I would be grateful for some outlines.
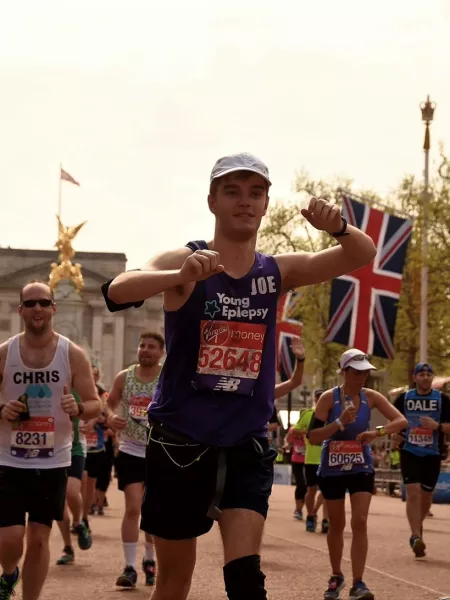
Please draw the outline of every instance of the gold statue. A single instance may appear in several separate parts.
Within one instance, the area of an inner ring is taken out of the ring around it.
[[[59,237],[55,245],[59,251],[59,258],[60,264],[52,263],[49,279],[49,285],[54,290],[62,280],[67,279],[73,283],[79,293],[84,287],[84,282],[80,263],[73,264],[71,260],[74,256],[75,252],[72,246],[72,241],[87,221],[84,222],[74,227],[65,227],[62,223],[59,216],[57,216],[59,231]]]

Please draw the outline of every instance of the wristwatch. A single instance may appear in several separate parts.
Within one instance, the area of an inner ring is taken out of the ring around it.
[[[376,426],[376,428],[375,428],[377,432],[379,437],[381,437],[385,436],[385,427],[381,425],[380,426]]]

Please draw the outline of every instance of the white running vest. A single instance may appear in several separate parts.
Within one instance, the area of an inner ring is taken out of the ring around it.
[[[132,365],[128,369],[125,376],[125,380],[120,403],[120,416],[127,420],[127,425],[120,433],[119,451],[137,457],[145,458],[147,437],[149,432],[148,425],[147,409],[153,398],[159,378],[159,374],[153,381],[145,383],[138,380],[136,376],[136,371],[137,365]]]
[[[61,399],[65,385],[71,387],[71,372],[69,358],[69,340],[60,334],[55,354],[50,364],[43,369],[32,369],[24,366],[20,354],[19,335],[9,338],[7,356],[1,389],[2,402],[6,403],[19,398],[23,394],[27,394],[28,407],[31,419],[12,423],[0,419],[0,465],[25,469],[47,469],[71,466],[72,424],[70,418],[61,408]]]

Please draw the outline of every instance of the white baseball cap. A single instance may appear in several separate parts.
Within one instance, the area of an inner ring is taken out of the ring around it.
[[[248,153],[240,153],[238,154],[230,155],[217,160],[212,170],[210,178],[210,182],[218,178],[237,171],[249,171],[257,174],[263,177],[267,182],[270,187],[271,183],[268,168],[260,159]]]
[[[339,361],[339,368],[338,372],[342,372],[345,368],[351,367],[354,369],[359,371],[376,370],[376,367],[370,363],[367,354],[356,348],[352,348],[344,352],[341,357]]]

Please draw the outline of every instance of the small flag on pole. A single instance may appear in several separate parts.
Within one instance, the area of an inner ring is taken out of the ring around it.
[[[64,170],[61,167],[60,172],[61,170],[60,176],[61,180],[64,180],[69,182],[75,185],[80,186],[80,184],[69,174]]]

